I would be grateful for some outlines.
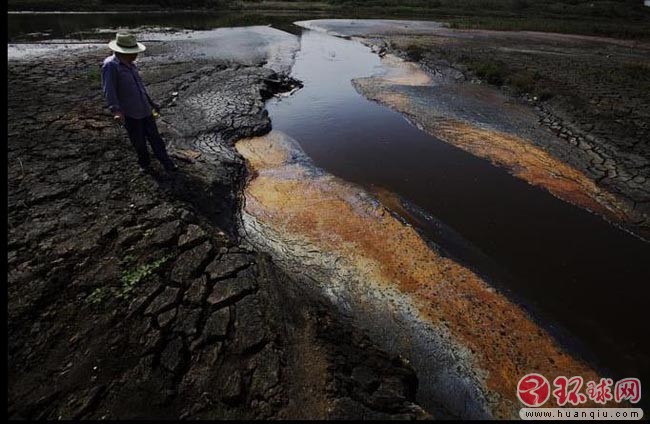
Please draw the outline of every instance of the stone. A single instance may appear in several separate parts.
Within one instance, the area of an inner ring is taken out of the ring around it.
[[[204,341],[209,343],[211,341],[220,338],[225,338],[230,320],[230,310],[226,307],[213,312],[208,318],[204,326],[202,337]]]
[[[266,339],[266,324],[260,311],[258,301],[251,296],[247,296],[235,305],[235,333],[237,349],[240,353],[245,353],[263,344]]]
[[[162,293],[157,296],[147,308],[145,311],[145,315],[152,314],[157,314],[166,310],[172,307],[176,303],[178,296],[179,290],[178,288],[166,287]]]
[[[243,381],[239,371],[235,370],[228,378],[225,383],[223,387],[222,396],[222,401],[233,404],[241,400],[241,396],[243,392]]]
[[[352,372],[352,379],[359,383],[365,391],[371,391],[372,388],[377,386],[379,382],[378,376],[374,370],[362,364],[354,368]]]
[[[253,396],[257,395],[261,397],[266,397],[268,391],[279,383],[280,379],[280,358],[277,352],[270,348],[268,346],[259,354],[258,358],[260,359],[254,371],[251,382],[251,393]]]
[[[228,254],[215,259],[210,263],[206,269],[210,281],[219,280],[251,265],[254,261],[252,256],[244,254]]]
[[[253,279],[237,277],[220,281],[216,283],[207,299],[208,304],[214,305],[233,302],[251,293],[256,289],[256,285]]]
[[[164,328],[169,325],[170,322],[176,317],[177,311],[176,309],[171,309],[167,311],[159,314],[158,314],[156,318],[158,325],[160,328]]]
[[[148,220],[152,220],[157,222],[164,221],[168,221],[174,218],[176,212],[174,208],[168,204],[162,204],[153,208],[147,213],[146,217]]]
[[[192,304],[198,304],[202,303],[203,298],[207,289],[207,278],[205,275],[193,280],[190,285],[185,294],[185,301]]]
[[[79,419],[92,410],[97,404],[100,400],[106,388],[104,385],[98,385],[89,390],[83,398],[82,398],[80,406],[71,414],[74,419]]]
[[[205,240],[207,238],[207,234],[202,228],[197,225],[193,224],[188,224],[186,231],[180,238],[178,242],[178,246],[182,248],[186,247],[190,247],[200,242]]]
[[[174,373],[179,370],[183,362],[184,346],[183,342],[178,336],[170,341],[162,352],[160,358],[160,362],[161,366],[170,371]]]
[[[142,233],[139,229],[133,228],[127,228],[120,232],[117,239],[116,244],[122,248],[131,246],[141,238],[142,238]]]
[[[181,307],[179,310],[177,318],[174,325],[174,330],[182,333],[188,336],[195,336],[198,332],[197,328],[201,317],[201,309],[192,309]]]
[[[172,281],[179,283],[188,282],[196,277],[202,272],[205,265],[211,258],[213,247],[209,241],[206,241],[198,246],[181,254],[176,260],[171,275]]]
[[[150,244],[157,245],[171,245],[176,239],[179,235],[181,230],[181,225],[179,219],[174,221],[168,222],[156,228],[151,235],[148,240]]]
[[[159,344],[161,339],[161,336],[159,331],[154,328],[150,329],[141,336],[139,340],[140,345],[143,347],[145,353],[150,353],[154,351]]]

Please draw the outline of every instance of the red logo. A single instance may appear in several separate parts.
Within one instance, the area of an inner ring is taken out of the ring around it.
[[[637,403],[641,398],[641,384],[639,379],[635,378],[626,378],[617,382],[615,386],[615,401],[620,402],[623,400],[628,400],[632,403]]]
[[[553,395],[556,399],[558,405],[563,406],[569,403],[572,405],[578,405],[587,401],[587,397],[580,392],[584,382],[583,378],[579,376],[574,376],[569,379],[563,376],[559,376],[554,379],[553,383],[556,388],[553,392]]]
[[[538,407],[544,404],[549,399],[550,393],[550,385],[548,381],[544,376],[534,373],[526,375],[519,380],[517,387],[517,396],[523,404],[529,407]]]

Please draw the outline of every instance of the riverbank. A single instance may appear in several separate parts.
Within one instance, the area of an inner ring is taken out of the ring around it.
[[[294,274],[308,275],[388,348],[406,352],[421,378],[423,404],[465,405],[467,417],[510,416],[517,402],[509,388],[523,369],[532,367],[552,378],[559,372],[551,365],[562,362],[561,369],[576,367],[546,350],[552,361],[536,361],[523,342],[508,342],[510,337],[528,340],[534,334],[533,346],[549,348],[556,339],[575,358],[589,360],[590,354],[575,350],[576,338],[596,350],[598,362],[626,368],[624,374],[640,372],[644,359],[622,363],[631,352],[643,356],[647,349],[618,349],[625,344],[620,329],[587,305],[602,304],[615,316],[609,290],[612,276],[636,266],[640,273],[621,279],[635,294],[647,276],[642,242],[599,219],[510,176],[505,171],[412,127],[400,114],[365,99],[356,92],[349,81],[372,74],[408,89],[407,93],[435,110],[451,104],[481,117],[487,108],[476,108],[464,98],[452,99],[429,95],[432,78],[416,66],[385,54],[383,59],[356,41],[333,37],[314,31],[304,31],[292,73],[306,85],[289,98],[270,101],[268,107],[274,130],[269,135],[236,144],[253,169],[247,190],[244,220],[249,236],[268,250],[282,267]],[[517,276],[509,280],[500,273],[486,274],[485,260],[468,261],[467,249],[454,250],[439,221],[456,231],[455,248],[463,238]],[[630,255],[619,255],[613,247],[619,236],[631,242]],[[493,107],[489,116],[509,119],[518,109]],[[377,186],[392,191],[394,202],[379,201],[373,195]],[[423,219],[412,221],[404,199],[424,210]],[[518,317],[504,324],[505,332],[481,332],[480,327],[500,328],[500,317]],[[426,30],[424,22],[398,22],[404,30]],[[528,314],[531,303],[552,318],[539,321],[540,314]],[[557,322],[573,331],[573,337],[562,337]],[[354,20],[349,25],[363,29],[364,22]],[[618,337],[618,343],[609,343],[605,338]],[[605,244],[609,253],[599,256]],[[489,296],[480,287],[494,290]],[[599,272],[592,264],[602,264]],[[512,292],[519,297],[512,303]]]
[[[272,62],[271,49],[262,46],[240,63],[215,57],[199,58],[174,54],[181,41],[151,44],[142,59],[143,75],[153,97],[164,105],[159,127],[181,169],[175,176],[166,176],[157,165],[153,176],[139,174],[133,151],[122,129],[115,127],[100,95],[97,68],[107,53],[103,46],[88,51],[9,61],[8,218],[8,317],[9,417],[30,419],[171,418],[412,418],[429,416],[414,403],[418,382],[413,369],[403,360],[377,348],[332,307],[321,294],[289,278],[267,257],[238,237],[240,191],[246,177],[243,159],[231,147],[236,138],[265,134],[270,124],[262,101],[267,97],[294,84],[263,62]]]
[[[485,29],[509,31],[533,31],[556,32],[644,40],[650,39],[650,8],[644,7],[641,2],[614,2],[603,0],[578,2],[570,0],[557,0],[551,4],[526,0],[511,1],[507,0],[496,0],[488,2],[480,0],[410,0],[406,2],[390,0],[350,1],[333,0],[311,1],[239,0],[201,0],[178,2],[169,1],[149,2],[131,2],[126,5],[119,2],[106,2],[99,0],[76,2],[56,0],[12,0],[8,4],[9,11],[111,11],[134,12],[168,11],[175,12],[191,10],[223,14],[233,12],[238,14],[253,13],[268,15],[279,14],[300,14],[303,19],[309,19],[308,15],[319,15],[325,18],[340,17],[362,19],[422,19],[445,22],[456,29]]]
[[[398,110],[430,133],[478,156],[487,158],[529,182],[543,187],[563,199],[591,210],[646,239],[650,236],[650,152],[643,141],[650,136],[647,112],[650,105],[648,73],[640,71],[650,67],[647,57],[650,47],[647,43],[555,34],[484,31],[460,31],[425,22],[398,25],[385,21],[355,21],[353,26],[348,20],[320,20],[301,23],[307,27],[349,37],[358,36],[382,54],[389,51],[402,58],[418,62],[431,79],[416,95],[409,82],[392,81],[379,77],[355,80],[355,86],[365,96]],[[571,63],[560,70],[556,66],[558,58]],[[439,99],[433,106],[428,99]],[[493,140],[487,146],[483,139]]]

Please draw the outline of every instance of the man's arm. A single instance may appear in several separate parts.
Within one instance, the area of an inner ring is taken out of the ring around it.
[[[109,62],[102,66],[101,81],[102,79],[102,89],[109,108],[116,116],[123,116],[119,104],[117,93],[117,70],[115,66]]]

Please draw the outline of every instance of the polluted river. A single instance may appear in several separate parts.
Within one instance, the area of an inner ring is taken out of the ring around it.
[[[362,96],[356,88],[365,81],[382,80],[412,90],[411,97],[423,96],[437,82],[416,66],[391,55],[381,55],[357,39],[333,36],[321,31],[299,29],[300,44],[291,73],[305,87],[267,101],[273,130],[268,135],[238,141],[236,148],[247,160],[250,172],[242,214],[246,235],[303,283],[319,285],[326,294],[387,350],[404,355],[416,368],[420,382],[418,401],[426,408],[447,409],[451,415],[471,417],[511,416],[518,406],[514,388],[524,374],[536,371],[548,376],[581,375],[587,380],[602,376],[647,378],[649,347],[643,324],[645,299],[638,295],[650,278],[648,244],[592,212],[562,200],[564,194],[532,178],[518,177],[510,170],[423,131],[398,112]]]
[[[576,168],[576,158],[548,153],[562,141],[539,126],[531,105],[484,84],[457,79],[453,68],[427,69],[395,56],[373,36],[374,31],[409,29],[413,34],[462,36],[434,22],[362,20],[295,21],[296,16],[242,18],[242,25],[266,24],[233,28],[230,16],[109,14],[94,16],[57,14],[43,17],[15,16],[8,35],[21,42],[8,46],[9,60],[40,60],[61,51],[92,54],[93,67],[106,54],[104,35],[117,28],[132,27],[149,47],[139,64],[158,81],[159,97],[169,96],[159,121],[176,153],[185,151],[208,159],[186,160],[182,167],[204,177],[224,171],[214,181],[232,184],[234,172],[227,164],[239,163],[246,179],[241,206],[236,199],[241,185],[233,185],[232,215],[223,220],[257,251],[266,252],[293,282],[316,289],[382,350],[405,359],[417,373],[417,403],[440,418],[515,418],[522,405],[515,390],[523,375],[539,372],[551,381],[558,376],[581,376],[586,381],[607,377],[650,379],[650,340],[647,336],[644,292],[650,277],[650,247],[646,234],[633,232],[625,223],[640,222],[621,201]],[[258,87],[288,72],[302,86],[269,98]],[[246,161],[247,173],[229,143],[241,134],[235,130],[224,140],[225,130],[245,128],[247,136],[267,131],[266,111],[273,127],[266,135],[239,139],[234,147]],[[225,374],[211,366],[193,371],[210,390],[217,385],[209,373]],[[176,68],[190,70],[182,79],[166,81]],[[301,312],[308,303],[280,305]],[[184,29],[139,27],[144,22]],[[48,40],[71,33],[81,40]],[[198,164],[219,158],[206,172]],[[368,385],[379,400],[383,392]],[[86,79],[99,78],[90,68]],[[271,362],[261,352],[260,363]]]

